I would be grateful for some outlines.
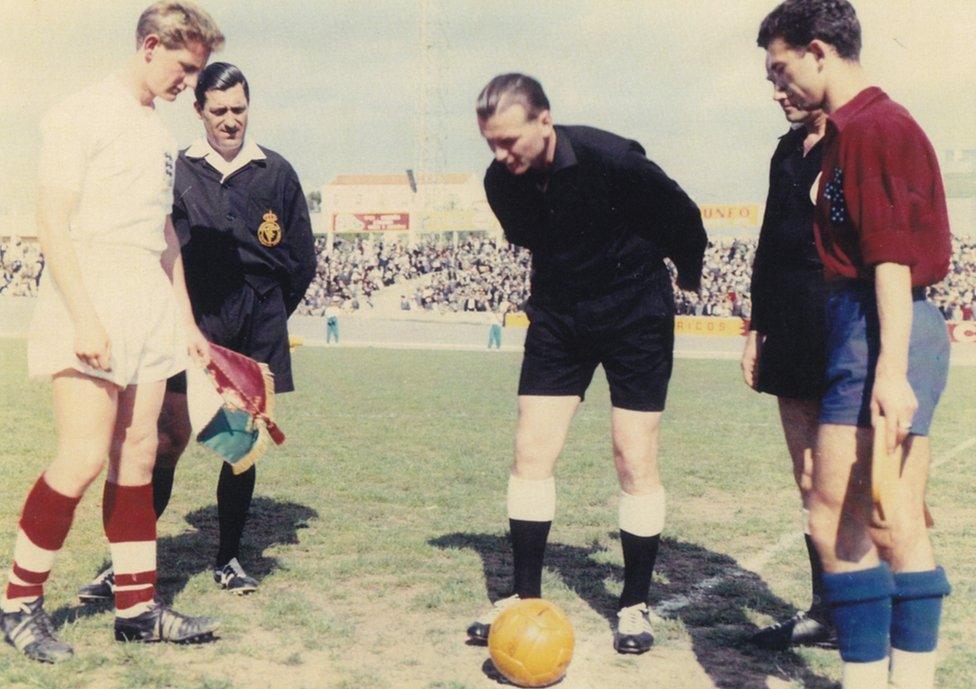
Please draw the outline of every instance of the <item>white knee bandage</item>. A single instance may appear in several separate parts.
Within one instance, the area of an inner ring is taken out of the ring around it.
[[[507,490],[507,504],[508,518],[526,521],[546,522],[554,519],[556,499],[554,477],[540,480],[529,480],[510,475]]]
[[[912,652],[891,648],[890,689],[933,689],[936,665],[936,652]]]
[[[844,662],[842,689],[874,689],[887,686],[889,671],[889,662],[888,657],[878,661],[861,663],[849,662]]]
[[[619,507],[619,525],[620,529],[636,536],[643,537],[655,536],[662,532],[665,524],[666,502],[666,496],[663,485],[649,494],[634,495],[621,491]]]

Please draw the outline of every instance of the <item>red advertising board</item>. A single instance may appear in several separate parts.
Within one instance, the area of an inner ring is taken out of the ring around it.
[[[338,233],[381,232],[394,231],[406,231],[410,229],[410,213],[396,212],[389,213],[334,213],[332,217],[332,231]]]
[[[976,343],[976,321],[953,321],[947,323],[948,332],[951,342],[963,342]]]

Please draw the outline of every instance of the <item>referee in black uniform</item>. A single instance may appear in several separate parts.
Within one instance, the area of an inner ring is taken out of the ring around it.
[[[803,504],[802,523],[811,568],[812,600],[811,608],[761,630],[752,637],[756,645],[781,651],[792,645],[830,645],[835,641],[829,613],[822,601],[821,563],[809,534],[808,496],[812,486],[813,448],[819,421],[820,401],[825,385],[826,292],[822,265],[814,241],[813,231],[815,183],[821,170],[821,139],[825,132],[826,116],[821,110],[807,111],[793,105],[785,93],[774,87],[774,95],[792,129],[782,137],[771,160],[768,197],[753,268],[752,287],[752,324],[741,361],[746,383],[757,390],[776,396],[786,441]]]
[[[547,99],[538,81],[521,74],[503,74],[492,79],[477,98],[479,129],[496,156],[485,177],[486,196],[509,241],[532,252],[532,288],[526,309],[530,318],[518,391],[519,414],[515,455],[507,494],[514,567],[514,595],[501,600],[467,629],[470,638],[484,640],[496,615],[515,600],[540,596],[544,549],[555,510],[554,464],[563,446],[572,416],[583,397],[597,365],[603,365],[611,391],[613,453],[621,488],[619,519],[626,574],[613,646],[621,653],[643,653],[654,643],[646,603],[665,513],[665,498],[657,467],[658,430],[672,368],[674,333],[674,301],[666,257],[676,265],[681,288],[698,289],[707,239],[697,206],[646,154],[637,142],[589,127],[554,126]]]
[[[175,172],[173,223],[181,243],[187,287],[197,323],[208,340],[267,364],[274,375],[276,394],[294,390],[286,320],[298,306],[315,273],[316,257],[306,200],[295,171],[282,156],[245,138],[249,104],[249,86],[242,72],[233,65],[217,61],[201,72],[195,89],[196,107],[207,136],[178,155]],[[216,584],[239,595],[256,590],[258,581],[246,574],[239,560],[239,547],[254,490],[255,466],[236,476],[228,463],[222,463],[217,490],[220,541],[213,571]],[[155,511],[158,519],[170,499],[175,467],[190,438],[185,373],[169,379],[159,424],[159,443],[153,478]],[[86,600],[111,596],[113,573],[108,569],[79,591],[79,597]]]

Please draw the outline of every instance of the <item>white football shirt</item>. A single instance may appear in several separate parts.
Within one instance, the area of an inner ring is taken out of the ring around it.
[[[70,220],[69,234],[75,242],[129,246],[160,253],[166,248],[163,231],[166,216],[171,213],[177,144],[153,108],[143,106],[123,83],[121,75],[115,75],[70,97],[50,110],[41,122],[42,142],[39,169],[39,186],[71,191],[79,194],[79,202]]]

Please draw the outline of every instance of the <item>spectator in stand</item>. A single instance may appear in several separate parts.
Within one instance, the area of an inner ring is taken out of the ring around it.
[[[44,266],[44,259],[37,241],[32,239],[23,239],[18,236],[14,235],[0,243],[0,294],[11,296],[36,296],[39,282]]]
[[[453,245],[445,241],[425,240],[411,248],[399,241],[337,240],[331,253],[325,253],[325,237],[316,239],[317,261],[316,277],[298,311],[305,315],[324,316],[327,305],[335,299],[344,311],[352,310],[354,302],[369,310],[375,294],[382,289],[397,285],[409,306],[439,313],[519,311],[528,294],[529,253],[496,238],[474,236]],[[751,311],[750,290],[751,271],[756,245],[753,239],[726,239],[713,242],[706,252],[701,293],[675,292],[677,315],[735,316],[748,319]],[[952,266],[945,280],[929,289],[929,297],[947,320],[973,320],[976,306],[976,241],[955,240]],[[34,296],[45,263],[36,241],[13,237],[0,243],[0,295]],[[407,286],[408,282],[425,276],[430,281],[421,286]]]

